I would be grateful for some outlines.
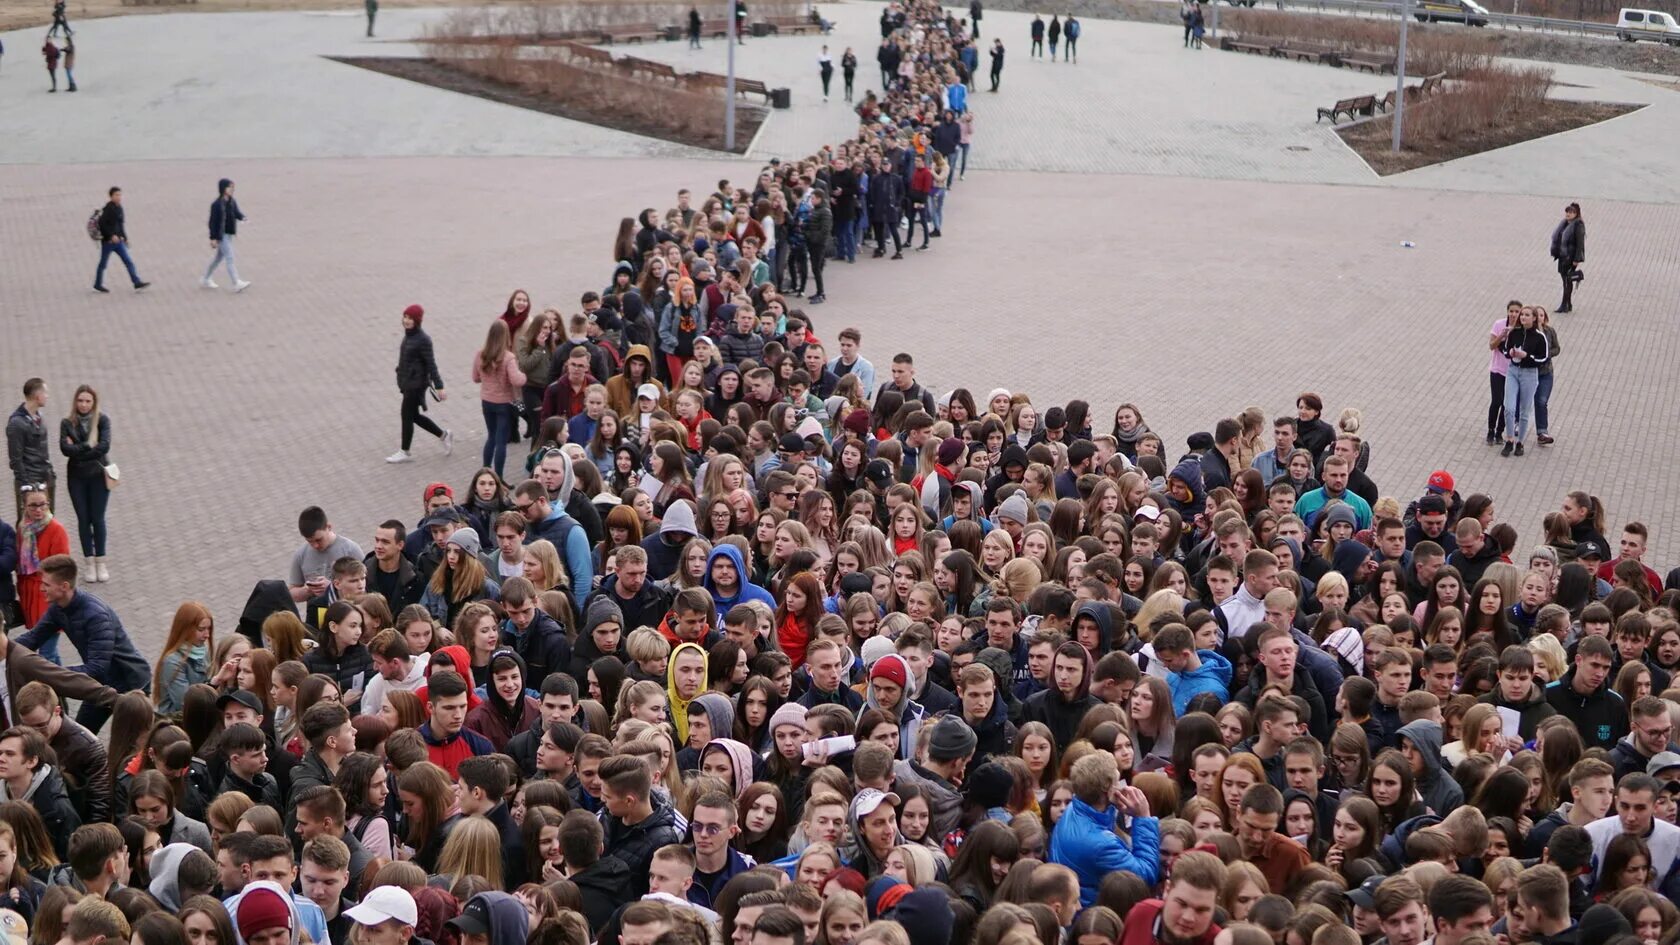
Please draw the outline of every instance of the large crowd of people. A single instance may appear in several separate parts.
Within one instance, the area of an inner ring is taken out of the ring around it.
[[[1680,706],[1680,568],[1659,575],[1637,519],[1615,531],[1601,501],[1579,490],[1522,531],[1448,470],[1378,486],[1357,408],[1331,415],[1312,391],[1279,415],[1250,406],[1171,446],[1131,402],[1099,420],[1084,399],[1049,406],[1016,389],[931,391],[902,352],[878,374],[856,328],[821,329],[794,299],[830,246],[812,231],[874,228],[878,256],[914,205],[876,202],[937,155],[938,93],[970,39],[933,3],[890,8],[892,39],[922,65],[874,104],[854,140],[691,205],[644,213],[620,231],[611,281],[567,320],[517,291],[470,360],[487,422],[482,466],[459,488],[432,481],[359,545],[319,506],[304,508],[286,577],[258,582],[237,616],[182,602],[159,652],[142,654],[111,607],[85,586],[108,579],[103,547],[112,424],[91,390],[78,391],[58,431],[82,552],[57,518],[44,382],[31,378],[6,428],[21,522],[0,533],[0,922],[14,940],[49,945],[754,945],[1670,945],[1680,939],[1680,747],[1672,740]],[[419,305],[406,311],[399,380],[407,462],[413,425],[454,439],[424,416],[427,395],[448,396]],[[61,636],[83,661],[62,666]]]

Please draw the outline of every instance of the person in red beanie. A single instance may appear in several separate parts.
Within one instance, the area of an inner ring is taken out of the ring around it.
[[[401,418],[401,448],[386,458],[387,463],[403,463],[413,461],[409,451],[416,426],[442,440],[446,457],[453,452],[453,434],[423,415],[427,389],[432,390],[440,402],[446,400],[448,395],[434,358],[431,338],[421,327],[425,310],[418,304],[407,306],[402,315],[404,336],[400,346],[396,373],[399,390],[402,395]]]
[[[244,945],[291,945],[294,941],[292,907],[275,888],[265,884],[248,889],[236,905],[235,922]]]

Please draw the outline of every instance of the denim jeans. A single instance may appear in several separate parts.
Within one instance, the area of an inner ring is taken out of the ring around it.
[[[1539,375],[1535,393],[1534,408],[1535,428],[1537,433],[1542,436],[1549,435],[1549,422],[1548,404],[1554,381],[1554,373],[1549,371]]]
[[[106,528],[105,515],[110,493],[102,478],[92,477],[69,477],[67,481],[68,491],[76,514],[81,548],[84,556],[102,556],[106,554]]]
[[[856,246],[855,227],[852,221],[842,221],[835,227],[835,250],[837,259],[854,260],[856,253]]]
[[[942,189],[935,189],[931,198],[931,214],[933,230],[942,230],[942,214],[946,191]]]
[[[230,234],[223,234],[222,239],[218,241],[217,248],[204,277],[206,281],[210,280],[213,276],[217,267],[225,261],[229,279],[236,284],[240,281],[237,273],[235,257],[234,236]]]
[[[480,401],[487,430],[487,438],[483,449],[482,464],[494,469],[499,477],[502,472],[505,463],[508,440],[512,433],[513,425],[516,421],[513,404]]]
[[[1505,402],[1504,407],[1509,438],[1516,442],[1522,442],[1527,434],[1529,423],[1534,411],[1535,397],[1539,379],[1538,367],[1520,367],[1513,363],[1508,371],[1505,389]]]
[[[95,286],[102,286],[105,271],[110,257],[113,253],[117,255],[125,266],[132,283],[138,286],[141,281],[134,264],[127,249],[126,241],[112,242],[107,241],[101,244],[101,251],[99,263],[96,271]]]

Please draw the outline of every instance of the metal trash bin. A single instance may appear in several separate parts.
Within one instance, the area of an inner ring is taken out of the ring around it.
[[[770,93],[772,107],[776,109],[787,109],[791,107],[791,90],[785,87],[772,89]]]
[[[676,41],[682,39],[685,34],[685,27],[677,25],[672,25],[664,27],[664,39],[667,41]]]
[[[770,36],[770,24],[767,22],[753,22],[750,28],[752,36],[756,38]]]

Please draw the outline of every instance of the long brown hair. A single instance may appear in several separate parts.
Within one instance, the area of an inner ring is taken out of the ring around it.
[[[487,378],[499,367],[505,354],[512,351],[511,335],[507,323],[497,318],[490,323],[485,342],[479,353],[478,365],[482,374]]]
[[[211,631],[206,643],[207,652],[214,649],[214,625],[213,616],[205,604],[197,601],[187,601],[178,606],[162,651],[163,657],[193,645],[189,642],[196,633],[201,622],[211,620]],[[154,670],[152,690],[153,702],[156,706],[168,687],[185,669],[184,662],[176,667],[167,684],[163,678],[164,659],[160,657]]]
[[[451,779],[444,769],[428,761],[415,764],[402,773],[398,780],[399,792],[411,794],[421,801],[419,815],[411,818],[405,842],[416,849],[424,848],[431,840],[437,829],[447,817],[453,804],[453,788]]]
[[[77,387],[70,401],[67,417],[73,424],[78,421],[75,402],[83,392],[90,395],[93,401],[93,406],[88,415],[88,445],[97,446],[99,442],[99,422],[101,417],[100,404],[100,398],[96,390],[88,384],[82,384]]]

